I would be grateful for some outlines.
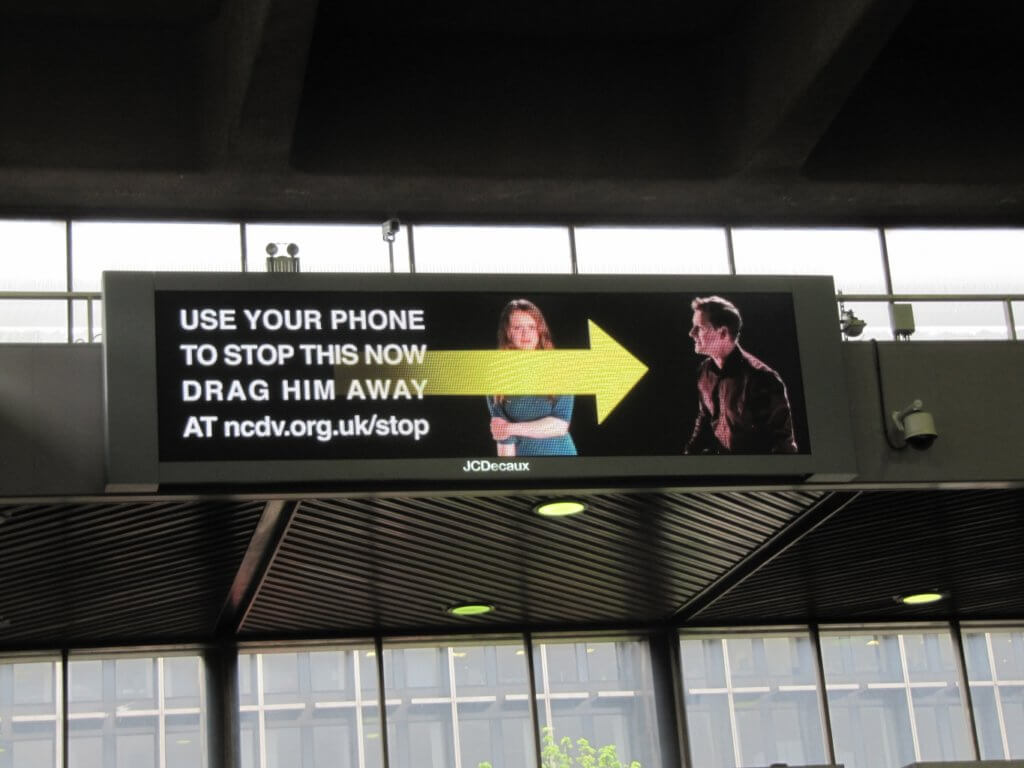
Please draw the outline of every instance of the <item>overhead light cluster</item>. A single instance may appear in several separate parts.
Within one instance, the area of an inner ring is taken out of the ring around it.
[[[546,517],[563,517],[583,513],[586,509],[586,505],[580,501],[567,499],[558,500],[540,503],[533,508],[536,514]]]
[[[901,596],[897,596],[897,600],[905,605],[916,606],[934,603],[943,600],[945,595],[938,592],[922,592]]]
[[[458,617],[468,617],[484,615],[493,612],[495,609],[494,605],[480,602],[467,602],[453,605],[447,608],[446,611],[450,615]]]

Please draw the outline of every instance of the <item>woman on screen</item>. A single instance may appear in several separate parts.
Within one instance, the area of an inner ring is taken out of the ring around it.
[[[569,431],[574,399],[572,395],[540,395],[512,396],[496,395],[487,398],[491,419],[490,428],[499,456],[575,456],[577,451]],[[516,299],[507,304],[501,314],[498,330],[498,349],[541,350],[554,348],[548,326],[539,308],[527,299]]]

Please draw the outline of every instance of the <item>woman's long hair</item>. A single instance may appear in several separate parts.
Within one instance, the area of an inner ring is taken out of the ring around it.
[[[512,314],[517,311],[525,312],[535,321],[538,332],[538,344],[537,349],[553,349],[554,346],[550,330],[541,310],[532,302],[526,299],[514,299],[507,303],[500,315],[497,334],[497,343],[498,349],[514,349],[509,332]],[[495,395],[493,400],[502,405],[506,399],[506,395]],[[553,402],[554,396],[548,396]]]
[[[499,321],[497,336],[497,343],[498,349],[515,349],[510,337],[511,316],[515,311],[526,312],[535,322],[538,330],[538,344],[537,349],[553,349],[554,347],[549,328],[541,310],[533,303],[526,299],[514,299],[507,304],[502,311]]]

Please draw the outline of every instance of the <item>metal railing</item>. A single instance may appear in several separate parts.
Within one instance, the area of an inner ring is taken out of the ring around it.
[[[96,331],[96,304],[102,300],[101,292],[85,291],[0,291],[0,301],[10,300],[41,301],[64,301],[68,303],[67,342],[98,342],[101,336]],[[1001,303],[1003,307],[1008,339],[1015,341],[1019,339],[1013,306],[1015,302],[1024,303],[1024,293],[1002,294],[982,294],[974,293],[952,294],[903,293],[883,294],[865,294],[843,293],[836,296],[837,308],[840,303],[860,303],[885,304],[922,302],[935,303]],[[77,301],[84,301],[86,306],[86,339],[74,339],[73,303]],[[4,327],[0,324],[0,343],[4,342]]]

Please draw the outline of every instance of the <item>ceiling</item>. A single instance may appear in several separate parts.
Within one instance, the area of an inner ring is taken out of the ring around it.
[[[0,0],[0,215],[321,220],[636,222],[763,224],[1019,224],[1024,213],[1024,44],[1024,7],[1009,0],[726,0],[471,3],[465,0],[434,6],[400,0],[372,5],[311,0]],[[657,492],[588,493],[589,514],[560,521],[538,519],[532,494],[419,494],[320,498],[268,502],[169,498],[5,505],[0,501],[1,648],[401,633],[632,626],[1024,617],[1024,492],[1017,490]],[[940,588],[950,598],[932,609],[900,607],[891,596],[918,587]],[[489,618],[453,619],[443,608],[466,598],[488,600],[499,609]]]
[[[608,629],[654,626],[713,626],[938,619],[1019,620],[1024,612],[1024,490],[827,492],[765,491],[587,493],[588,512],[572,518],[544,519],[532,512],[540,496],[488,494],[335,497],[284,502],[164,500],[0,505],[4,557],[0,562],[0,649],[16,649],[214,641],[220,639],[305,639],[403,634]],[[894,602],[894,594],[933,588],[950,596],[937,606],[910,608]],[[486,601],[496,606],[494,614],[473,618],[452,618],[444,609],[464,600]]]
[[[196,0],[131,3],[124,0],[0,0],[0,94],[7,118],[0,122],[0,215],[280,219],[485,221],[787,223],[1018,223],[1024,209],[1024,146],[1016,135],[1024,110],[1024,9],[1010,0],[643,0],[626,3],[521,0],[496,7],[461,0],[439,6],[398,0],[375,4],[292,0]]]

